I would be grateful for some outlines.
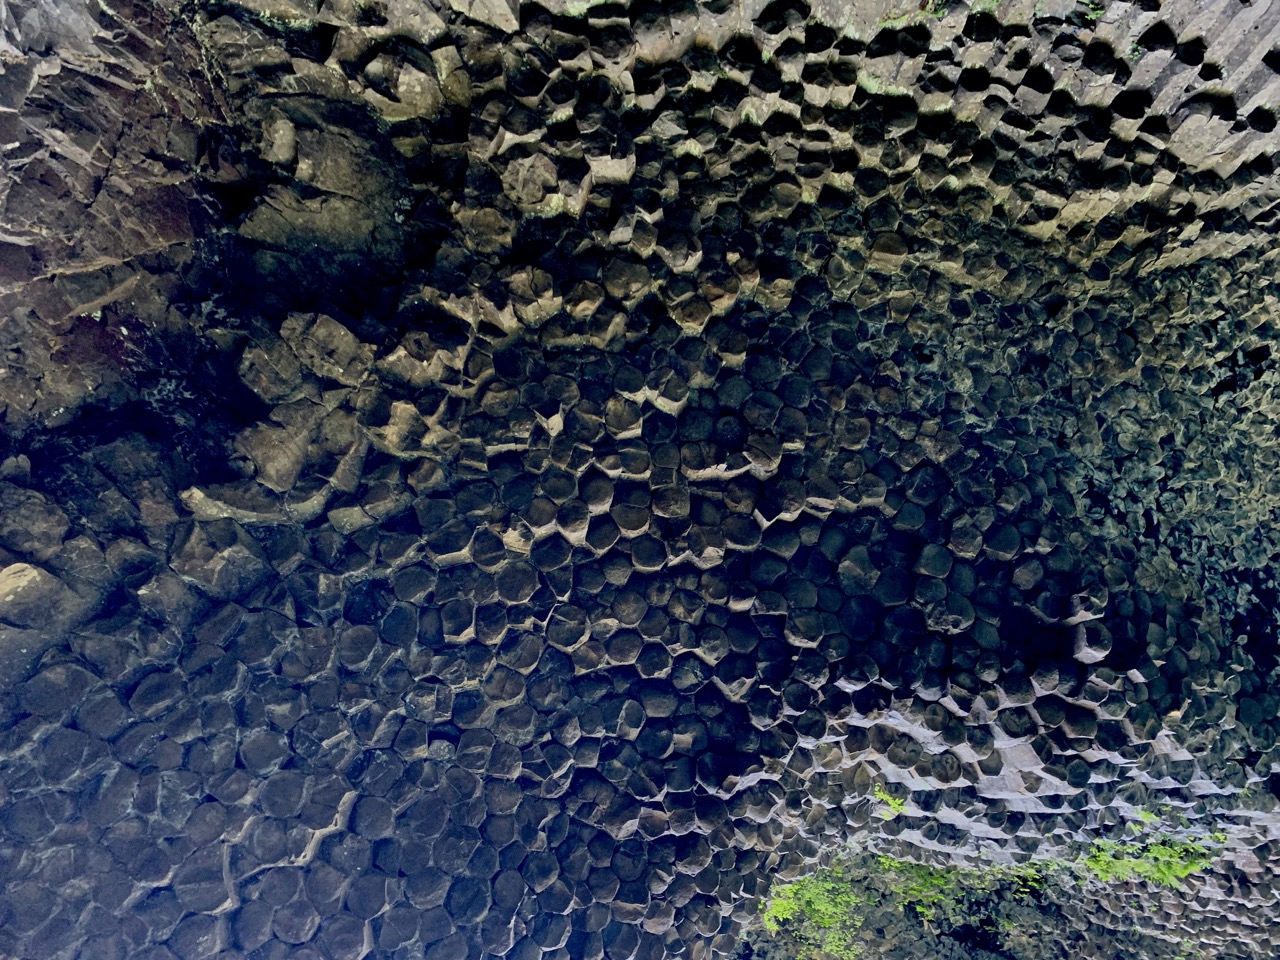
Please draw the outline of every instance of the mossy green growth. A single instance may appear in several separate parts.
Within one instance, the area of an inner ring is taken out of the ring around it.
[[[910,908],[923,919],[932,920],[938,907],[958,905],[961,889],[959,871],[954,868],[939,868],[879,855],[876,862],[887,875],[889,887],[898,898],[904,911]]]
[[[1097,841],[1082,861],[1085,870],[1095,878],[1106,883],[1131,881],[1140,879],[1164,886],[1180,886],[1187,877],[1209,866],[1213,859],[1211,851],[1204,843],[1161,837],[1143,842]]]
[[[864,903],[854,891],[840,866],[834,865],[803,878],[774,888],[768,899],[762,917],[766,929],[774,935],[784,928],[807,952],[800,960],[826,955],[844,960],[851,960],[858,955],[858,945],[854,935],[864,920],[858,908]]]
[[[892,820],[906,809],[906,800],[891,796],[881,784],[875,784],[873,791],[874,799],[885,806],[878,811],[884,820]]]
[[[1101,18],[1105,12],[1105,4],[1100,0],[1078,0],[1083,8],[1085,19],[1091,22],[1095,22]]]
[[[897,16],[886,16],[880,20],[878,26],[883,29],[899,29],[923,20],[940,19],[948,13],[948,0],[926,0],[921,5]]]
[[[979,868],[928,865],[881,855],[876,860],[889,889],[898,900],[904,912],[910,910],[923,920],[931,921],[940,913],[954,914],[960,911],[966,897],[984,897],[1002,889],[1015,899],[1029,899],[1045,887],[1045,874],[1038,864],[1014,866],[995,865]]]

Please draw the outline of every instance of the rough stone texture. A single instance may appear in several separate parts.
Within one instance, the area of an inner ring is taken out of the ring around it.
[[[1230,839],[1202,885],[1157,902],[1160,928],[1219,957],[1274,956],[1277,751],[1275,290],[1280,26],[1274,5],[1024,2],[901,9],[888,3],[699,5],[243,2],[1,8],[5,141],[0,247],[3,455],[0,465],[0,955],[50,957],[701,957],[728,953],[771,876],[798,876],[831,844],[873,831],[920,856],[1022,861],[1114,835],[1154,804]],[[892,821],[872,815],[877,786],[908,804]]]

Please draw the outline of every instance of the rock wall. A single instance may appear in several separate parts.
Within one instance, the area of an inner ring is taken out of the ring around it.
[[[771,876],[793,877],[845,838],[874,832],[923,856],[1009,861],[1072,851],[1160,806],[1230,838],[1212,878],[1161,911],[1161,923],[1219,956],[1271,956],[1275,932],[1251,919],[1274,907],[1276,730],[1274,339],[1280,31],[1276,4],[998,2],[943,6],[672,3],[661,9],[455,0],[452,4],[248,2],[2,9],[5,138],[0,608],[2,953],[26,957],[623,957],[726,954]],[[873,786],[909,804],[900,818],[874,818]]]

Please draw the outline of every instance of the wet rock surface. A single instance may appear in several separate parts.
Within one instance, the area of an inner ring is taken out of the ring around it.
[[[1163,905],[1162,924],[1217,956],[1274,956],[1276,748],[1274,235],[1280,32],[1272,7],[1047,3],[852,12],[795,2],[664,6],[253,2],[86,10],[46,4],[2,21],[7,142],[0,280],[5,344],[0,519],[0,954],[22,957],[616,958],[726,955],[771,878],[798,876],[830,845],[870,831],[923,857],[1020,862],[1114,836],[1154,805],[1230,837],[1204,885]],[[877,787],[907,804],[891,821],[874,816]]]

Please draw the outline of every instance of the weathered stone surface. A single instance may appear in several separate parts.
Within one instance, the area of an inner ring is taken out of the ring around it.
[[[797,877],[831,843],[868,836],[932,860],[977,846],[1003,862],[1120,834],[1146,804],[1177,806],[1193,830],[1228,823],[1233,859],[1154,912],[1169,938],[1276,953],[1262,918],[1271,903],[1275,717],[1273,330],[1276,27],[1263,5],[1237,9],[968,5],[927,10],[712,2],[663,12],[463,0],[435,10],[394,0],[377,8],[283,2],[86,10],[50,1],[2,17],[7,129],[0,274],[5,452],[0,463],[0,799],[0,953],[13,956],[642,957],[726,954],[769,877]],[[910,802],[900,817],[873,816],[874,785]],[[1066,905],[1084,931],[1121,915]]]
[[[262,550],[240,525],[230,520],[220,520],[209,524],[189,523],[179,534],[171,565],[175,572],[217,599],[230,600],[243,597],[261,582],[270,569]]]
[[[12,626],[22,628],[40,628],[64,619],[62,615],[69,606],[77,602],[75,595],[56,577],[44,570],[26,563],[13,563],[0,570],[0,619]]]

